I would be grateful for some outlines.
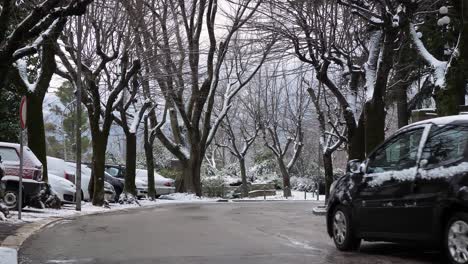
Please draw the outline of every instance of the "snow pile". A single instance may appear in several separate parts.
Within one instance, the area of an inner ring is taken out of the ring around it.
[[[302,201],[306,200],[304,198],[307,200],[317,200],[317,198],[316,193],[308,192],[305,193],[300,191],[292,191],[291,194],[293,196],[287,198],[283,196],[283,191],[281,190],[277,190],[277,195],[273,196],[266,196],[266,200],[287,200]],[[260,200],[258,201],[264,200],[264,197],[256,197],[254,198],[244,198],[241,200]],[[319,195],[319,201],[325,201],[325,195]]]
[[[190,193],[171,193],[173,194],[166,195],[162,195],[161,194],[160,199],[164,200],[168,200],[187,201],[212,201],[217,200],[213,198],[199,197],[194,194]]]

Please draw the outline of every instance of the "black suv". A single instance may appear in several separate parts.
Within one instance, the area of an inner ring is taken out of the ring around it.
[[[337,248],[344,251],[357,249],[362,241],[416,242],[442,247],[447,256],[449,263],[468,263],[468,115],[460,115],[426,120],[409,125],[401,129],[371,153],[363,163],[355,160],[349,162],[346,174],[332,184],[327,207],[327,231],[334,241]]]

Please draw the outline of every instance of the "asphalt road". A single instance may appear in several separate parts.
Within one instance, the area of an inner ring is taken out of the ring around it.
[[[438,263],[438,253],[410,246],[404,246],[385,243],[364,243],[359,253],[342,253],[337,251],[326,234],[324,218],[312,215],[311,211],[313,204],[309,202],[266,202],[264,203],[226,203],[170,205],[157,208],[93,216],[80,217],[72,221],[62,222],[35,235],[25,242],[20,252],[20,263],[119,263],[142,264],[150,263],[167,264],[305,264],[332,263],[360,264],[401,263]]]

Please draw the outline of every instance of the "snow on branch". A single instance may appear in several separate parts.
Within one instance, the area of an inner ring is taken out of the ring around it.
[[[424,44],[419,37],[417,32],[413,23],[409,23],[409,27],[411,38],[416,47],[419,54],[431,67],[433,69],[434,83],[436,87],[445,88],[446,84],[446,74],[448,67],[448,61],[441,61],[434,57],[427,49]]]
[[[138,127],[141,122],[146,111],[152,104],[151,100],[147,99],[144,103],[142,107],[140,109],[138,113],[134,118],[131,125],[130,124],[129,132],[133,134],[135,134],[138,129]]]
[[[371,36],[369,42],[369,56],[367,61],[364,66],[365,71],[366,85],[366,91],[367,101],[372,100],[375,88],[376,77],[377,73],[378,62],[381,48],[382,31],[378,30],[371,33]]]
[[[44,41],[44,40],[48,38],[54,30],[58,23],[59,19],[56,19],[48,28],[43,34],[39,35],[33,43],[17,50],[13,53],[13,59],[16,60],[25,56],[30,55],[37,52],[39,48],[39,47]]]

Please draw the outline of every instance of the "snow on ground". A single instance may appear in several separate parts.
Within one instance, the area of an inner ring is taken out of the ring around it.
[[[166,200],[173,201],[215,201],[219,199],[220,198],[213,198],[203,197],[199,197],[194,194],[184,193],[171,193],[173,194],[166,195],[162,195],[158,198],[161,200],[163,200],[168,201]]]
[[[266,200],[305,200],[306,197],[306,200],[317,200],[317,197],[315,193],[309,192],[306,193],[305,197],[304,192],[300,191],[291,191],[292,197],[285,198],[283,195],[283,191],[281,190],[276,190],[276,195],[274,196],[266,196]],[[245,198],[243,199],[250,200],[264,200],[263,196],[259,197],[251,198]],[[325,201],[325,195],[319,195],[319,201]]]
[[[18,220],[18,211],[10,211],[10,217],[6,220],[9,222],[14,222],[18,223],[23,222],[34,222],[43,220],[49,218],[64,218],[103,212],[115,211],[132,208],[156,206],[171,203],[183,203],[207,201],[214,201],[214,199],[199,198],[190,194],[179,194],[172,199],[162,200],[161,198],[154,201],[146,200],[139,200],[140,206],[136,204],[121,204],[111,203],[109,208],[93,206],[90,202],[82,202],[82,212],[75,211],[75,205],[71,204],[62,206],[62,209],[48,209],[50,208],[42,209],[30,208],[28,207],[23,209],[22,214],[22,220]]]
[[[131,208],[148,207],[174,203],[208,202],[214,202],[221,198],[216,198],[198,197],[194,194],[182,193],[175,193],[167,195],[163,195],[158,199],[154,201],[146,200],[139,200],[140,206],[136,204],[121,204],[111,203],[109,208],[93,206],[90,202],[82,202],[82,212],[75,211],[75,204],[64,205],[61,210],[45,208],[47,209],[24,208],[22,212],[22,220],[18,220],[18,212],[14,211],[10,211],[10,215],[6,222],[20,223],[35,222],[52,218],[64,218],[91,214],[95,213],[108,212],[122,210]],[[282,190],[278,190],[276,196],[267,196],[266,200],[304,200],[304,192],[296,191],[292,191],[292,197],[284,198]],[[315,200],[318,198],[312,193],[306,193],[307,200]],[[252,198],[245,198],[245,200],[264,200],[263,195],[262,197]],[[326,196],[320,195],[319,200],[324,201]]]

